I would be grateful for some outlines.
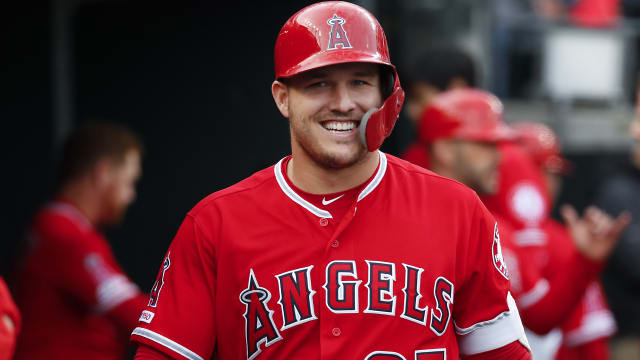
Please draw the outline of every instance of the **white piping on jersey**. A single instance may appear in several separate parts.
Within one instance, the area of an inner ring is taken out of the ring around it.
[[[378,186],[386,172],[387,162],[386,155],[380,151],[378,151],[379,157],[379,166],[378,170],[373,179],[360,193],[358,196],[357,202],[361,200],[369,194]]]
[[[60,215],[64,216],[81,227],[90,229],[94,227],[93,226],[86,216],[80,212],[77,208],[71,205],[61,202],[54,201],[46,205],[46,208]]]
[[[138,327],[133,330],[132,335],[137,335],[146,338],[166,347],[167,348],[181,355],[190,360],[204,360],[199,355],[174,341],[167,338],[159,334],[147,329]]]
[[[546,245],[547,241],[546,233],[538,228],[527,228],[522,230],[516,231],[514,235],[514,241],[517,245],[522,246],[535,246]]]
[[[530,351],[530,347],[526,338],[525,331],[521,321],[517,307],[510,293],[507,293],[507,302],[509,310],[502,313],[490,320],[477,323],[467,328],[460,328],[454,323],[454,327],[457,334],[461,335],[458,342],[462,354],[471,355],[499,348],[517,340]]]
[[[549,290],[550,286],[546,279],[540,279],[533,287],[532,289],[525,293],[520,296],[519,300],[519,304],[520,308],[525,309],[530,307],[537,303],[540,299],[544,297]]]
[[[304,199],[293,190],[287,183],[282,172],[282,166],[283,158],[274,166],[274,171],[277,182],[284,193],[295,202],[306,209],[313,214],[321,218],[332,218],[332,215],[327,211],[319,208]],[[386,155],[382,152],[378,150],[379,160],[379,166],[377,172],[370,183],[359,193],[357,200],[358,202],[371,193],[379,184],[386,173],[387,165]]]
[[[331,214],[328,211],[320,209],[314,205],[304,199],[295,192],[287,183],[282,172],[282,162],[284,161],[284,157],[275,165],[274,170],[276,179],[283,192],[290,198],[297,203],[315,215],[322,218],[332,218]]]
[[[138,288],[123,275],[119,274],[109,277],[98,286],[96,290],[97,306],[97,312],[106,312],[112,309],[126,301],[137,296],[139,292]]]

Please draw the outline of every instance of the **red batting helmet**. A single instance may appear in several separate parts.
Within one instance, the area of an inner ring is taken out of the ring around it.
[[[383,141],[391,132],[400,112],[405,97],[395,68],[391,63],[386,39],[383,29],[373,15],[363,8],[351,3],[337,1],[314,3],[294,14],[283,26],[276,41],[274,57],[276,79],[291,77],[306,71],[330,65],[353,62],[363,62],[380,64],[389,69],[393,77],[389,83],[393,84],[386,99],[379,109],[370,109],[363,118],[359,127],[362,140],[370,152],[380,147]]]
[[[421,141],[429,143],[442,138],[451,138],[475,141],[492,142],[511,140],[514,136],[513,131],[502,121],[503,106],[500,100],[492,94],[483,90],[466,88],[448,91],[436,96],[423,112],[419,123],[418,136]]]
[[[541,123],[531,122],[520,122],[514,124],[512,127],[515,131],[518,142],[533,159],[538,165],[548,171],[555,173],[568,174],[571,170],[572,166],[570,162],[561,155],[562,151],[560,143],[557,137],[551,128]]]

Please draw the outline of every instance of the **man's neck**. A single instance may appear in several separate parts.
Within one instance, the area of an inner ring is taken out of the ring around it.
[[[90,185],[82,181],[79,181],[67,184],[61,188],[57,195],[57,197],[69,202],[79,210],[87,219],[91,224],[95,226],[98,224],[100,213],[100,205],[95,193],[91,190]]]
[[[442,165],[431,157],[431,165],[429,169],[430,170],[439,175],[443,177],[444,177],[458,181],[460,181],[458,178],[456,173],[451,169],[446,166]]]
[[[304,191],[313,194],[328,194],[341,192],[353,188],[366,182],[373,174],[378,166],[379,158],[378,152],[371,152],[366,154],[362,160],[348,167],[339,169],[334,169],[323,167],[307,156],[294,154],[287,165],[287,175],[290,180],[295,186]]]

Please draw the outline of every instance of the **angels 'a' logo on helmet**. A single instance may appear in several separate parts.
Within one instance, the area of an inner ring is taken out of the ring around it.
[[[507,267],[503,256],[500,242],[500,238],[498,230],[497,221],[494,227],[494,232],[492,248],[492,255],[493,263],[496,268],[500,273],[502,275],[507,279],[509,279]]]
[[[338,14],[333,14],[333,17],[327,20],[327,22],[331,27],[330,34],[330,38],[327,50],[333,50],[338,49],[338,45],[344,49],[348,48],[352,48],[343,25],[346,21],[342,18],[336,15]]]

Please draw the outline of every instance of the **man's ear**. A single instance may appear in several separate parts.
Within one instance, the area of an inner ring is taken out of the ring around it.
[[[114,175],[114,163],[109,159],[104,158],[97,161],[93,167],[92,172],[92,176],[94,184],[99,188],[104,188],[110,184]]]
[[[280,81],[276,80],[272,83],[271,92],[272,90],[272,95],[277,106],[282,115],[286,118],[289,118],[289,105],[288,107],[289,98],[288,100],[289,95],[287,85]]]

